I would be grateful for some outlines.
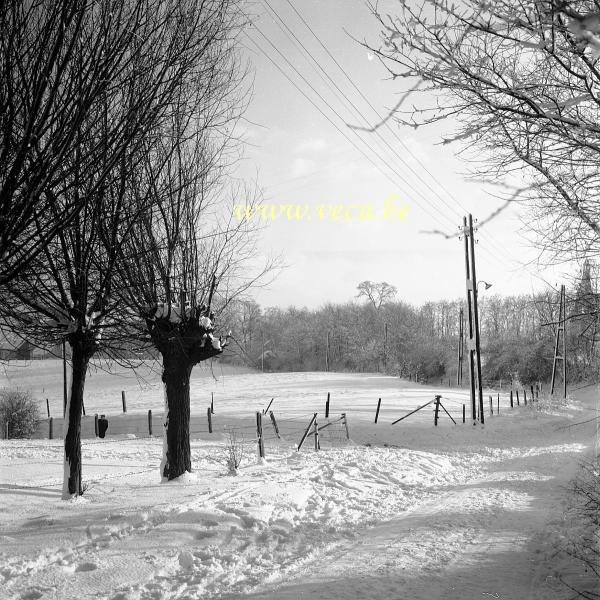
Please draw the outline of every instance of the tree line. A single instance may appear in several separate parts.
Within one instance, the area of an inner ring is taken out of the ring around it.
[[[191,469],[189,437],[189,376],[194,365],[222,353],[227,341],[226,329],[219,336],[214,328],[220,311],[269,269],[269,264],[258,266],[253,276],[255,233],[251,225],[233,218],[233,197],[253,197],[228,175],[242,153],[235,128],[248,102],[250,83],[236,40],[246,20],[238,0],[36,0],[24,3],[10,0],[0,4],[0,286],[3,300],[0,306],[0,327],[44,349],[63,343],[69,347],[72,367],[66,406],[64,499],[82,494],[81,419],[86,376],[93,357],[130,363],[131,356],[153,353],[160,357],[165,391],[165,425],[167,442],[161,466],[162,477],[172,479]]]
[[[316,309],[263,307],[251,299],[238,301],[230,322],[234,342],[229,349],[232,359],[257,368],[272,371],[323,371],[327,366],[333,371],[389,373],[407,378],[457,380],[460,311],[464,300],[434,301],[415,306],[396,298],[396,289],[388,284],[366,281],[358,285],[358,298],[339,304],[328,303]],[[483,377],[489,382],[518,380],[523,383],[549,380],[551,376],[559,304],[558,293],[550,291],[512,296],[479,294],[480,325],[482,345]],[[568,369],[572,381],[596,376],[595,365],[599,354],[596,343],[598,298],[588,262],[577,281],[570,288],[567,304],[567,345],[569,356]],[[467,382],[468,368],[465,358],[463,376]]]

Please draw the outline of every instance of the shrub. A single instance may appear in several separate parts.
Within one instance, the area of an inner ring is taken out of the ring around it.
[[[2,432],[6,432],[6,426],[8,423],[8,438],[23,438],[30,437],[36,430],[39,420],[39,411],[37,406],[30,393],[26,391],[6,389],[7,390],[0,390],[0,422],[2,425]]]
[[[228,429],[224,452],[225,456],[225,460],[229,475],[238,475],[238,469],[241,463],[245,453],[243,439],[234,429]]]
[[[572,501],[567,511],[567,522],[571,525],[568,538],[563,549],[572,557],[580,562],[585,572],[566,574],[561,577],[561,581],[571,590],[576,592],[578,596],[590,600],[600,600],[600,464],[597,457],[583,463],[579,472],[572,485]]]

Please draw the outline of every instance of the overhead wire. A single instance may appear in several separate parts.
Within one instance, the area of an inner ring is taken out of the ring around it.
[[[356,105],[339,86],[319,62],[286,24],[272,7],[268,0],[262,0],[265,5],[271,10],[278,20],[289,33],[297,42],[319,70],[324,76],[324,81],[332,84],[339,93],[344,99],[353,110],[356,115],[366,124],[370,124],[368,119]],[[379,141],[387,147],[398,159],[417,179],[420,182],[439,198],[442,203],[450,210],[454,212],[458,217],[462,216],[453,206],[449,204],[425,181],[421,177],[405,160],[403,156],[376,130],[374,132]],[[359,92],[362,98],[375,110],[368,100],[335,59],[326,47],[303,19],[302,19],[319,43],[327,53],[334,61]],[[388,129],[393,132],[395,137],[399,142],[407,151],[412,158],[416,160],[409,149],[395,132],[386,124]],[[298,11],[291,5],[298,16]],[[426,170],[426,168],[418,161],[421,166]],[[287,39],[291,39],[289,35]]]
[[[344,68],[330,51],[296,7],[289,0],[285,0],[318,43],[342,73],[351,85],[376,115],[383,123],[384,127],[389,131],[408,154],[429,176],[433,182],[437,184],[447,195],[453,203],[457,205],[466,213],[469,212],[429,170],[418,157],[414,155],[398,134],[381,115],[368,98],[349,75]],[[444,201],[440,194],[419,177],[419,180],[426,185],[428,189],[438,197],[442,203],[452,211],[458,218],[462,216],[453,206]],[[519,261],[494,240],[489,233],[485,231],[486,236],[492,244],[510,260],[518,263]],[[402,163],[407,165],[410,170],[418,176],[414,170],[409,166],[397,152],[394,152],[400,159]],[[267,5],[274,11],[267,0],[262,1]],[[360,113],[361,118],[368,123],[368,120]],[[302,45],[305,51],[310,55],[310,52]],[[496,255],[491,255],[492,258],[497,259]],[[325,72],[320,65],[318,66]],[[374,133],[378,134],[377,129]],[[480,233],[484,232],[483,228]]]
[[[396,186],[398,181],[395,181],[361,148],[327,115],[296,83],[261,47],[258,43],[249,36],[248,38],[259,50],[296,88],[327,120],[336,130],[360,152],[378,170],[390,181]],[[298,75],[319,98],[342,122],[344,121],[339,114],[323,97],[312,85],[280,51],[256,25],[253,25],[255,29]],[[403,182],[412,187],[385,159],[381,157],[377,151],[372,148],[357,132],[353,132],[365,146]],[[432,212],[427,204],[424,205],[418,204],[422,210],[423,210],[442,227],[447,227],[447,225],[442,223],[437,216]],[[447,215],[434,208],[439,215],[452,223]]]
[[[352,106],[354,110],[365,123],[369,123],[367,119],[356,106],[337,85],[325,70],[321,66],[304,45],[283,21],[267,0],[263,0],[266,6],[268,6],[276,17],[283,25],[287,31],[287,33],[280,24],[279,27],[290,41],[293,43],[290,33],[297,42],[296,47],[301,46],[305,52],[339,91],[345,99],[348,104]],[[411,172],[417,176],[418,180],[436,195],[446,207],[455,213],[455,215],[460,216],[460,213],[449,204],[418,175],[402,157],[378,132],[375,132],[378,137],[399,159],[404,165],[408,167]],[[272,43],[256,24],[255,27],[258,32],[282,57],[286,62],[319,97],[337,117],[345,123],[345,121],[322,96],[314,88],[308,81]],[[366,146],[370,148],[373,153],[391,170],[423,200],[426,205],[429,205],[430,201],[418,190],[410,183],[396,170],[392,167],[373,149],[371,145],[358,135],[356,131],[352,130]],[[487,248],[483,247],[483,252],[485,253],[500,266],[505,267],[504,263],[494,254],[490,252]],[[446,219],[455,226],[456,226],[447,215],[440,211],[438,207],[434,205],[431,207],[438,212],[442,217]],[[274,62],[254,40],[252,40],[257,47],[274,64]],[[412,154],[397,135],[394,131],[395,138],[399,140],[412,156]],[[332,56],[324,45],[311,30],[321,45],[323,46],[330,56]],[[291,81],[292,81],[282,70],[279,66],[278,69]],[[434,218],[430,211],[426,210],[431,217]],[[327,83],[327,81],[317,72],[323,80]],[[393,132],[393,130],[386,124],[389,130]],[[338,99],[339,101],[339,95],[335,94]],[[373,106],[369,103],[371,107],[375,110]],[[344,71],[344,72],[348,78],[349,76]],[[434,177],[427,171],[432,178]],[[441,222],[436,219],[438,224]],[[440,184],[434,179],[438,185]],[[446,225],[442,225],[442,227],[446,227]],[[327,86],[331,89],[330,85]]]

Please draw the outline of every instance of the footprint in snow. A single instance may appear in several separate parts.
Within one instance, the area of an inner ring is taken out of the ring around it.
[[[92,571],[97,569],[97,565],[93,563],[89,562],[85,562],[80,564],[76,567],[75,572],[85,572]]]
[[[184,569],[189,570],[193,568],[194,564],[194,557],[189,551],[185,551],[180,553],[178,558],[180,566]]]
[[[20,596],[20,600],[37,600],[43,596],[44,592],[38,588],[33,588],[31,589],[26,591]]]
[[[208,538],[215,537],[218,533],[214,531],[199,531],[195,536],[197,540],[200,540]]]

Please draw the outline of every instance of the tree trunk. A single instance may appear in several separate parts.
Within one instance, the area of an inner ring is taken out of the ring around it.
[[[66,414],[68,426],[65,441],[63,499],[68,499],[74,496],[78,496],[83,494],[81,471],[81,419],[85,381],[88,366],[91,355],[88,350],[85,340],[70,340],[72,352],[72,375]]]
[[[179,352],[173,356],[163,355],[163,372],[162,379],[165,386],[166,399],[165,432],[166,443],[162,476],[170,481],[186,472],[191,472],[190,427],[190,387],[189,383],[193,364],[184,360]]]

